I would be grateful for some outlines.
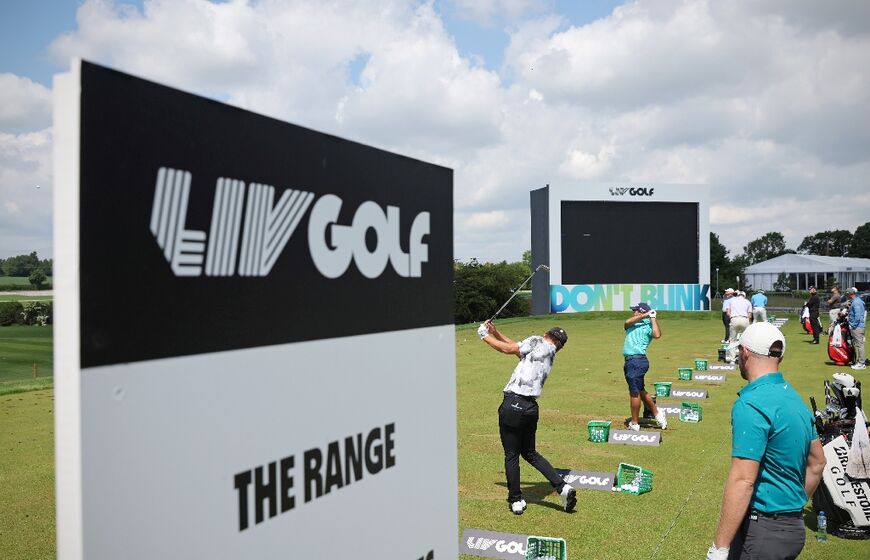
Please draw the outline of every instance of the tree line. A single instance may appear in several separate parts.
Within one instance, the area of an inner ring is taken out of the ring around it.
[[[858,227],[853,233],[847,230],[828,230],[805,236],[795,250],[787,247],[783,234],[779,232],[769,232],[745,245],[741,254],[730,257],[729,252],[720,241],[716,233],[710,232],[710,278],[715,280],[717,268],[721,279],[727,279],[727,283],[738,276],[742,278],[746,267],[785,254],[807,254],[840,257],[870,258],[870,221]]]
[[[34,251],[27,255],[19,255],[0,260],[0,276],[19,277],[25,277],[29,279],[30,284],[37,288],[45,287],[49,277],[53,275],[53,259],[39,259],[37,252]]]

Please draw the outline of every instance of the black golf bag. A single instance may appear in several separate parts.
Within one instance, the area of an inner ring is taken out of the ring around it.
[[[828,357],[837,365],[846,365],[854,361],[854,357],[855,352],[852,345],[851,332],[848,322],[845,317],[840,316],[833,326],[832,333],[828,340]]]
[[[845,387],[842,383],[825,381],[825,410],[817,410],[815,399],[810,398],[821,443],[825,445],[842,435],[850,446],[855,427],[856,408],[863,408],[860,393],[861,383],[857,380],[852,388]],[[870,527],[854,525],[848,511],[842,509],[833,501],[832,492],[836,492],[837,488],[829,488],[823,478],[812,498],[814,512],[817,516],[819,511],[824,511],[827,519],[828,532],[838,537],[850,539],[870,539]]]

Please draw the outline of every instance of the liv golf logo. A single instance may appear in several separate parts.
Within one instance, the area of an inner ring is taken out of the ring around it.
[[[638,187],[611,187],[609,190],[611,196],[623,196],[628,193],[631,196],[650,196],[654,195],[654,188]]]
[[[287,188],[275,204],[275,190],[273,186],[225,178],[218,178],[209,232],[187,229],[185,224],[191,183],[191,172],[161,167],[158,171],[153,202],[150,229],[175,275],[187,277],[201,276],[205,267],[205,276],[267,276],[314,199],[313,193]],[[421,277],[422,263],[428,261],[428,249],[422,238],[430,233],[430,212],[420,212],[412,222],[407,254],[402,250],[399,235],[400,208],[387,205],[386,214],[376,202],[366,201],[358,207],[350,226],[336,223],[343,201],[336,195],[323,195],[313,206],[309,220],[308,239],[311,257],[320,273],[327,278],[338,278],[344,274],[353,259],[362,274],[368,278],[379,278],[389,262],[401,277]],[[369,227],[377,233],[377,244],[373,252],[368,249],[365,239]]]

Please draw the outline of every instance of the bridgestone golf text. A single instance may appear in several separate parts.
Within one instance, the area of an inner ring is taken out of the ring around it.
[[[305,504],[363,478],[364,473],[372,475],[395,466],[395,423],[389,423],[382,428],[377,426],[366,434],[361,433],[328,443],[324,448],[316,447],[302,452],[303,495]],[[238,495],[238,512],[239,532],[250,527],[250,511],[253,506],[254,525],[265,521],[267,511],[270,518],[289,511],[297,506],[295,490],[294,471],[297,465],[295,456],[291,455],[270,463],[237,473],[234,477],[234,487]]]

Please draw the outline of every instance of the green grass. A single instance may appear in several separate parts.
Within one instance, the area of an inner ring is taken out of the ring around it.
[[[53,297],[47,297],[43,295],[30,295],[8,294],[0,294],[0,302],[9,301],[17,301],[21,302],[32,301],[52,301]]]
[[[0,505],[0,558],[7,560],[32,560],[51,559],[56,557],[55,532],[53,426],[53,391],[43,390],[17,395],[0,396]]]
[[[53,373],[53,349],[52,342],[53,326],[29,326],[13,325],[0,328],[0,385],[8,382],[31,381],[33,373],[33,365],[37,364],[39,377],[51,377]]]
[[[2,290],[4,286],[30,286],[29,277],[20,277],[0,276],[0,290]],[[48,285],[53,283],[53,277],[49,276],[47,280]]]
[[[503,389],[516,360],[494,352],[477,338],[474,324],[456,328],[460,527],[506,532],[564,537],[568,542],[569,558],[648,559],[676,517],[673,529],[656,558],[702,558],[713,537],[729,462],[730,440],[730,407],[743,383],[733,372],[723,386],[707,385],[711,398],[704,402],[704,420],[698,424],[681,424],[674,418],[659,448],[594,444],[586,440],[586,423],[592,419],[606,419],[621,425],[629,411],[622,371],[622,314],[594,313],[498,321],[506,335],[519,339],[558,324],[569,332],[569,343],[559,355],[540,402],[541,410],[537,447],[556,467],[614,472],[620,461],[644,466],[655,473],[654,492],[637,497],[585,490],[579,491],[577,513],[564,514],[545,479],[526,463],[522,463],[522,484],[529,507],[523,516],[514,516],[507,510],[502,451],[499,443],[496,412]],[[0,397],[0,550],[0,558],[7,560],[55,557],[52,391],[36,391]],[[661,312],[659,317],[664,336],[650,347],[651,371],[646,381],[666,380],[676,383],[676,368],[691,365],[695,357],[714,358],[722,328],[718,312],[681,314]],[[783,372],[805,398],[822,395],[822,381],[838,369],[827,365],[824,347],[808,345],[796,320],[784,326],[788,344]],[[50,360],[51,329],[32,327],[0,327],[0,350],[30,338],[31,355],[20,360],[24,365],[39,354]],[[824,546],[816,542],[810,530],[802,559],[866,558],[870,543],[832,538]]]
[[[629,414],[627,392],[622,371],[623,314],[596,313],[500,322],[504,333],[518,340],[557,324],[567,330],[570,341],[559,355],[540,402],[541,412],[536,448],[558,468],[615,472],[620,461],[640,465],[655,472],[654,492],[637,497],[590,490],[579,490],[577,513],[565,514],[546,480],[527,463],[521,462],[522,486],[529,507],[523,516],[514,516],[507,509],[502,450],[499,442],[496,409],[516,359],[497,354],[477,338],[474,324],[456,328],[460,528],[478,528],[502,532],[562,537],[567,540],[569,558],[624,559],[649,559],[691,493],[691,497],[656,558],[701,558],[712,541],[730,460],[730,408],[744,382],[732,372],[724,386],[706,385],[711,397],[702,403],[704,418],[700,424],[684,424],[673,418],[659,448],[588,443],[586,424],[591,419],[611,420],[619,428]],[[663,312],[659,316],[664,337],[650,347],[651,369],[646,381],[673,381],[675,386],[703,384],[677,381],[677,367],[692,366],[695,356],[714,360],[722,330],[719,312],[682,314]],[[807,345],[796,320],[783,326],[789,344],[783,370],[804,398],[822,395],[822,381],[837,369],[827,365],[824,347]],[[833,538],[825,545],[818,544],[810,531],[802,559],[864,558],[870,543]]]

